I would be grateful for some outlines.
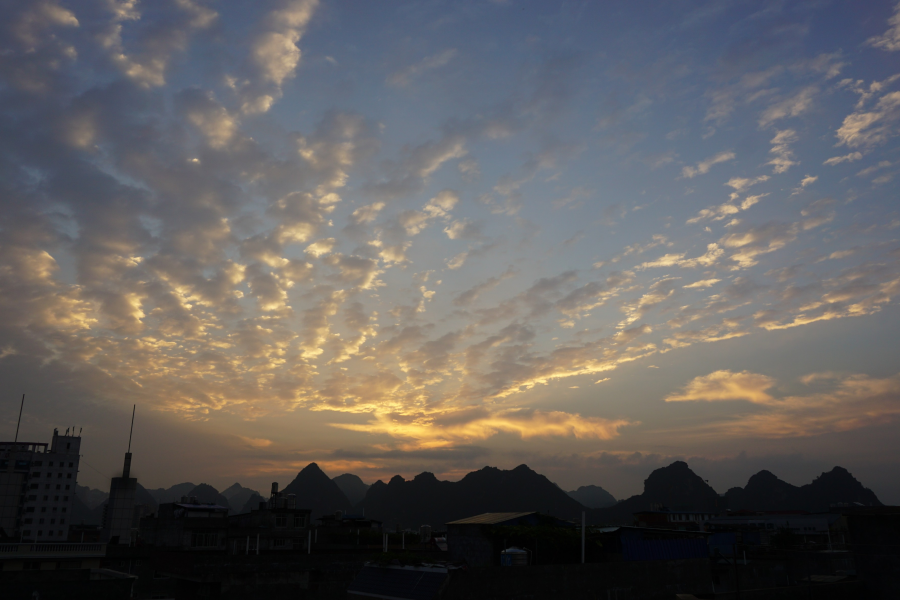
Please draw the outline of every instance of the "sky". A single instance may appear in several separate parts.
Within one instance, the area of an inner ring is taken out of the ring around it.
[[[80,483],[105,490],[122,467],[132,406],[136,405],[133,472],[145,487],[166,487],[184,481],[266,488],[315,460],[330,476],[354,472],[367,482],[428,471],[451,481],[486,465],[509,469],[524,463],[566,488],[598,484],[619,498],[638,493],[651,470],[681,459],[722,493],[764,468],[797,486],[840,464],[887,502],[900,503],[900,361],[900,201],[900,4],[889,1],[423,1],[5,0],[0,3],[0,370],[3,438],[13,438],[22,394],[26,395],[19,440],[49,442],[53,427],[83,431]]]

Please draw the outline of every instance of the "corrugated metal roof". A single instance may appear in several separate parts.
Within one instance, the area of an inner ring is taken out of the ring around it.
[[[467,518],[446,523],[448,525],[479,524],[497,524],[518,518],[536,514],[536,510],[529,512],[511,512],[487,513]]]

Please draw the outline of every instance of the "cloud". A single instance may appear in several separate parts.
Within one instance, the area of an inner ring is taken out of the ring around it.
[[[732,152],[726,152],[721,152],[705,160],[698,163],[695,167],[685,166],[682,170],[682,177],[689,179],[698,175],[707,174],[713,165],[729,161],[734,159],[736,155]]]
[[[900,375],[878,378],[860,374],[841,377],[829,377],[833,382],[826,391],[807,395],[786,396],[779,399],[767,399],[765,384],[773,382],[765,376],[748,374],[757,378],[756,385],[751,381],[749,393],[758,393],[760,409],[697,427],[698,433],[720,436],[774,438],[805,437],[853,430],[882,425],[893,421],[900,417]],[[825,377],[808,379],[804,383],[812,383]],[[746,391],[740,385],[734,396]]]
[[[395,438],[413,441],[417,448],[440,447],[451,444],[488,439],[502,432],[512,434],[525,439],[556,437],[572,437],[578,439],[593,439],[608,440],[617,437],[620,429],[638,423],[622,419],[606,419],[556,411],[542,411],[531,409],[509,409],[490,411],[480,408],[426,415],[414,421],[404,420],[392,420],[385,415],[363,424],[332,423],[338,428],[371,433],[385,433]]]
[[[409,85],[412,79],[428,71],[436,69],[446,65],[456,56],[457,50],[453,48],[444,51],[438,54],[427,57],[394,73],[388,77],[387,82],[392,85],[401,87]]]
[[[766,127],[778,120],[790,117],[795,117],[807,111],[812,104],[813,98],[820,90],[815,86],[807,86],[792,96],[784,99],[769,106],[762,114],[759,120],[760,127]]]
[[[843,156],[833,157],[826,160],[823,164],[827,165],[832,166],[839,164],[843,162],[852,162],[860,160],[864,156],[859,152],[853,152]]]
[[[282,94],[282,86],[286,79],[293,77],[301,58],[301,51],[297,46],[318,6],[318,0],[281,0],[275,9],[271,11],[262,18],[260,30],[249,43],[249,54],[245,69],[246,79],[231,78],[232,86],[239,95],[242,103],[241,110],[248,114],[266,113]]]
[[[681,391],[666,396],[665,402],[704,401],[729,401],[742,400],[758,404],[768,405],[777,401],[766,391],[775,386],[775,381],[770,377],[746,371],[735,373],[729,370],[719,370],[704,376],[699,376],[690,381]]]
[[[794,155],[789,145],[797,141],[797,135],[795,131],[791,129],[777,131],[775,137],[771,140],[772,146],[770,152],[775,157],[766,164],[773,165],[773,173],[778,174],[786,172],[792,166],[798,164],[796,161],[792,160]]]
[[[190,33],[194,30],[204,29],[210,26],[218,15],[215,11],[188,0],[182,0],[171,5],[179,10],[166,15],[165,22],[142,27],[141,14],[134,0],[112,0],[106,5],[113,14],[110,21],[97,37],[112,63],[127,77],[144,88],[164,86],[166,82],[165,75],[173,54],[186,50]],[[129,52],[124,43],[123,32],[124,23],[133,23],[138,30],[136,52]]]
[[[728,180],[724,185],[731,187],[735,190],[734,194],[739,194],[756,184],[768,181],[770,177],[766,175],[762,175],[754,178],[747,178],[735,177]]]
[[[769,194],[761,194],[757,195],[749,196],[739,205],[728,203],[703,209],[694,217],[686,221],[686,224],[694,224],[706,220],[720,221],[732,216],[743,210],[746,210],[758,203],[759,199],[766,197]]]
[[[868,39],[866,43],[872,46],[889,52],[896,51],[900,51],[900,2],[894,8],[894,14],[888,19],[889,28],[885,33],[880,36],[874,36]]]
[[[841,126],[836,133],[838,140],[838,146],[846,145],[852,148],[863,147],[869,147],[882,144],[895,134],[894,126],[900,117],[900,92],[890,92],[879,98],[872,110],[866,111],[860,108],[845,118]]]

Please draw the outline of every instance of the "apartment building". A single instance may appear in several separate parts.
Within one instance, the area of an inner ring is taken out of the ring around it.
[[[33,442],[0,442],[0,527],[7,538],[29,541],[63,542],[67,539],[79,468],[81,436],[75,435],[74,428],[61,436],[55,428],[50,444]]]

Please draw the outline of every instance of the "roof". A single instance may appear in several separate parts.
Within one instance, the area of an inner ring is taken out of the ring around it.
[[[691,536],[707,536],[712,535],[708,532],[696,531],[688,531],[668,529],[630,526],[621,526],[591,527],[589,525],[588,532],[605,534],[606,533],[613,533],[621,530],[626,531],[632,531],[645,532],[665,535],[678,536],[690,535]]]
[[[416,567],[412,566],[394,567],[365,565],[347,589],[348,594],[355,594],[390,600],[431,600],[437,598],[440,591],[448,577],[448,569],[444,567]]]
[[[173,503],[178,507],[190,509],[195,510],[228,510],[227,508],[216,504],[203,504],[181,503]]]
[[[498,524],[515,519],[531,515],[536,514],[535,510],[530,512],[510,512],[488,513],[446,523],[448,525],[481,524]]]

